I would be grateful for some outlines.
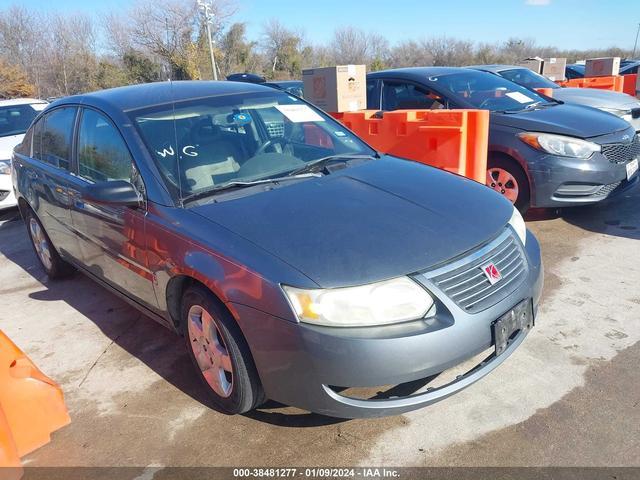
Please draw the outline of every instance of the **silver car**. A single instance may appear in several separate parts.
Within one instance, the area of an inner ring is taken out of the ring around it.
[[[605,90],[588,88],[579,88],[561,87],[554,82],[524,67],[508,65],[480,65],[469,67],[475,69],[493,73],[520,85],[531,89],[546,88],[554,89],[552,97],[563,102],[583,105],[593,107],[617,115],[630,123],[636,131],[640,131],[640,101],[636,98],[627,94]]]

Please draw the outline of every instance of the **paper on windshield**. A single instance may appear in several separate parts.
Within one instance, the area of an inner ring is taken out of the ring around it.
[[[510,92],[505,95],[513,99],[522,104],[529,103],[533,101],[533,99],[519,92]]]
[[[275,107],[293,123],[310,122],[321,122],[325,120],[322,117],[310,108],[309,106],[301,104],[302,105],[278,105]]]

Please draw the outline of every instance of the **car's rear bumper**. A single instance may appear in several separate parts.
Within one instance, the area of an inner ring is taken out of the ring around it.
[[[11,176],[12,175],[0,174],[0,210],[14,207],[18,204],[16,198],[14,194]]]
[[[533,184],[531,205],[535,207],[566,207],[597,203],[617,195],[637,185],[640,177],[638,173],[627,180],[626,162],[618,164],[610,162],[597,152],[591,159],[585,160],[547,155],[540,155],[533,162],[529,162],[529,175]]]
[[[526,252],[528,267],[526,278],[511,294],[490,308],[474,314],[466,313],[436,288],[430,288],[441,305],[435,318],[376,328],[332,328],[292,323],[242,305],[232,305],[250,347],[267,396],[276,401],[326,415],[345,418],[372,417],[398,414],[426,406],[454,394],[488,374],[504,361],[518,346],[527,334],[526,329],[520,332],[500,356],[491,355],[468,372],[442,387],[415,394],[403,394],[389,398],[364,399],[343,394],[343,390],[355,387],[378,387],[403,384],[431,377],[461,364],[491,348],[493,344],[491,324],[502,315],[524,300],[531,299],[535,312],[541,294],[543,277],[539,246],[535,238],[528,233]]]

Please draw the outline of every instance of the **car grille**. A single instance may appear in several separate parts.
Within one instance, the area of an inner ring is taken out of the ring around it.
[[[267,124],[266,122],[267,131],[269,135],[271,138],[276,137],[284,137],[284,123],[280,122],[268,122]]]
[[[621,181],[610,184],[604,185],[592,196],[602,197],[600,196],[606,196],[613,192],[622,182]]]
[[[521,244],[514,236],[509,229],[495,241],[459,261],[453,263],[452,268],[443,267],[425,275],[461,308],[470,313],[476,313],[491,307],[511,294],[525,280],[528,270],[528,265]],[[498,269],[502,276],[501,280],[492,285],[481,268],[489,263],[493,263]]]
[[[617,164],[624,163],[633,159],[640,155],[640,137],[635,135],[632,142],[623,144],[624,143],[608,144],[602,145],[602,152],[609,161]]]
[[[4,200],[8,197],[9,193],[9,191],[0,190],[0,202]]]

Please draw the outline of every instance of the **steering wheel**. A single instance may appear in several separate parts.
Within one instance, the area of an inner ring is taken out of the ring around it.
[[[267,148],[273,147],[279,143],[284,151],[284,147],[288,142],[285,138],[281,137],[275,137],[277,138],[272,138],[268,140],[259,147],[254,154],[254,157],[266,153]]]

